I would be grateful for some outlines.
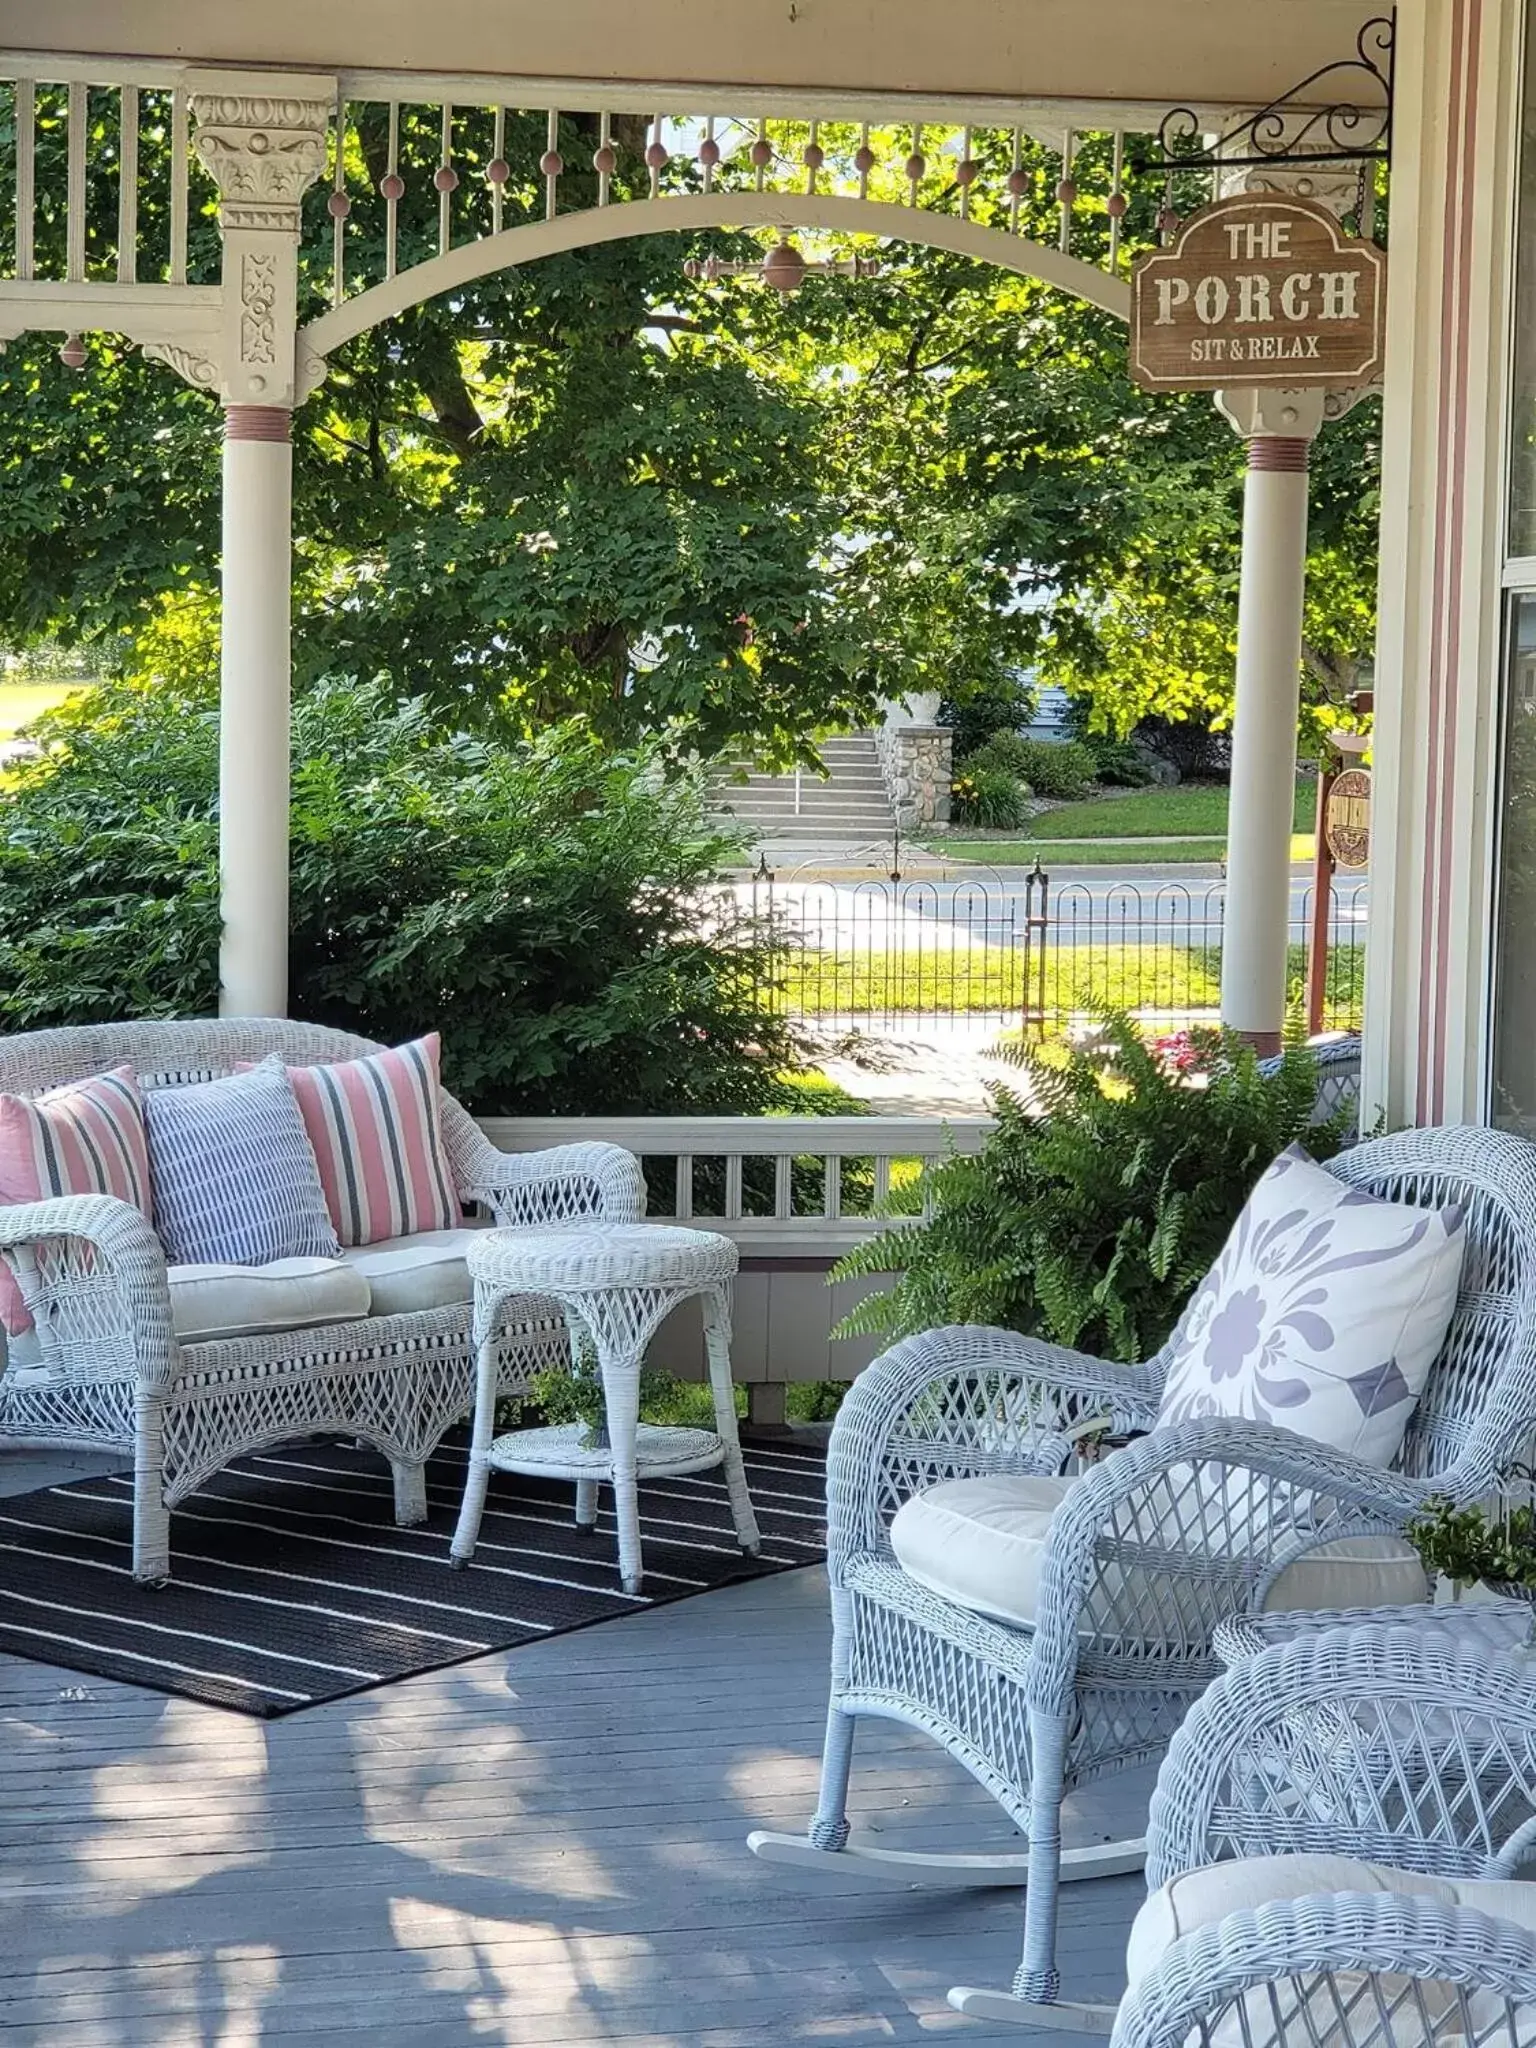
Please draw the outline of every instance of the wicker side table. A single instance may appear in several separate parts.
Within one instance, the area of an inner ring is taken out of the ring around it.
[[[1502,1598],[1478,1599],[1436,1606],[1425,1603],[1365,1609],[1279,1611],[1238,1615],[1220,1623],[1213,1636],[1213,1649],[1228,1669],[1268,1648],[1342,1628],[1407,1628],[1420,1633],[1426,1642],[1441,1642],[1452,1652],[1470,1648],[1497,1657],[1528,1646],[1536,1611],[1529,1602]]]
[[[657,1225],[485,1231],[467,1252],[475,1289],[474,1331],[479,1361],[474,1426],[465,1495],[451,1553],[455,1567],[467,1566],[475,1549],[491,1469],[575,1481],[577,1524],[595,1527],[599,1485],[613,1486],[622,1584],[628,1593],[642,1590],[642,1565],[637,1487],[642,1478],[684,1475],[723,1466],[738,1542],[754,1557],[761,1543],[740,1454],[729,1352],[730,1286],[739,1262],[735,1244],[719,1234]],[[584,1339],[596,1356],[604,1389],[608,1443],[587,1444],[581,1424],[522,1430],[495,1439],[496,1355],[493,1339],[513,1298],[525,1298],[557,1301],[564,1311],[574,1346]],[[650,1427],[638,1423],[640,1369],[646,1348],[668,1312],[694,1296],[701,1300],[716,1430]]]

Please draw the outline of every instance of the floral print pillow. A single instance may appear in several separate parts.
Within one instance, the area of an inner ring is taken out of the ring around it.
[[[1158,1418],[1159,1426],[1205,1416],[1232,1416],[1280,1425],[1381,1467],[1391,1463],[1448,1329],[1457,1298],[1464,1246],[1464,1217],[1458,1205],[1435,1211],[1385,1200],[1339,1182],[1295,1146],[1266,1170],[1180,1323]]]

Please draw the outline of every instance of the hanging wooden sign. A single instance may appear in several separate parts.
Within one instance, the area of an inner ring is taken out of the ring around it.
[[[1364,869],[1368,864],[1370,833],[1370,809],[1371,775],[1367,769],[1352,767],[1343,770],[1335,776],[1327,798],[1324,823],[1327,844],[1336,866],[1345,869]]]
[[[1380,374],[1383,360],[1386,256],[1375,243],[1348,235],[1331,212],[1314,202],[1271,193],[1250,193],[1217,201],[1184,221],[1170,246],[1139,258],[1132,272],[1131,375],[1147,390],[1350,386],[1369,383]]]

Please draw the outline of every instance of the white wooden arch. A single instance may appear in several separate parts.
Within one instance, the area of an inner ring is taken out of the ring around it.
[[[391,317],[498,270],[607,241],[712,228],[768,227],[855,233],[924,244],[975,258],[1053,286],[1128,324],[1130,312],[1129,283],[1048,245],[970,220],[909,207],[831,194],[715,192],[627,202],[520,225],[452,248],[348,299],[299,330],[299,389],[309,392],[323,379],[325,360],[333,350]]]

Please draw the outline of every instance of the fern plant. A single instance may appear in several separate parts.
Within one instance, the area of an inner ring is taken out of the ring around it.
[[[1198,1281],[1212,1264],[1256,1179],[1281,1151],[1298,1139],[1320,1160],[1338,1151],[1352,1112],[1313,1126],[1318,1070],[1298,1022],[1289,1030],[1277,1072],[1264,1074],[1250,1046],[1217,1028],[1192,1031],[1176,1062],[1146,1044],[1129,1016],[1107,1013],[1092,1045],[1017,1049],[1027,1081],[991,1090],[997,1126],[977,1155],[946,1159],[929,1177],[935,1211],[928,1222],[897,1224],[849,1253],[834,1271],[834,1280],[895,1272],[894,1288],[865,1297],[837,1333],[901,1336],[947,1323],[972,1322],[1004,1327],[1129,1363],[1145,1359],[1161,1346]]]

